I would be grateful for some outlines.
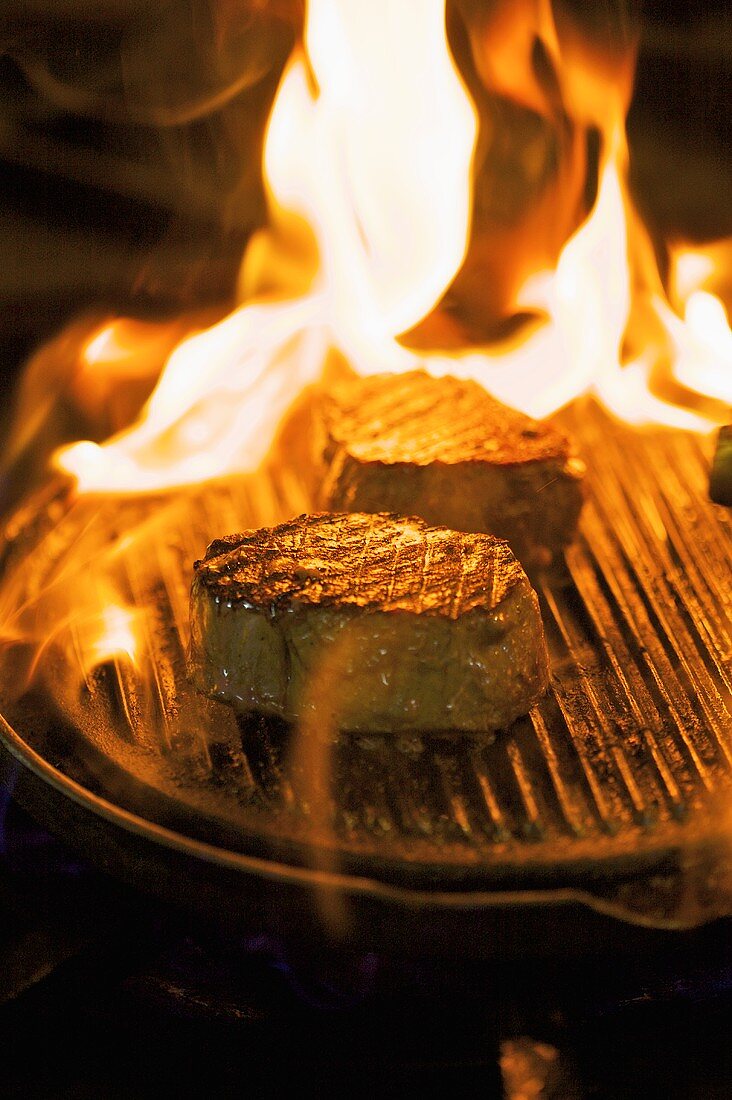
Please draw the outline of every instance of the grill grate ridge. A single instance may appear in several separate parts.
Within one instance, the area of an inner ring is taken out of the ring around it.
[[[394,859],[462,868],[494,867],[514,861],[636,851],[712,814],[715,801],[732,786],[732,532],[728,515],[705,499],[708,456],[697,439],[675,433],[639,433],[616,426],[590,402],[566,413],[567,426],[584,445],[590,471],[589,496],[563,571],[541,583],[540,597],[552,663],[552,683],[545,699],[526,717],[488,743],[447,735],[405,739],[391,736],[344,737],[331,748],[321,803],[313,805],[312,764],[293,751],[291,732],[258,718],[236,720],[230,710],[197,696],[185,680],[190,569],[211,538],[243,528],[271,524],[305,509],[304,491],[294,474],[258,477],[209,489],[163,519],[151,517],[144,556],[120,549],[118,565],[133,606],[147,611],[140,619],[149,677],[118,660],[88,679],[84,704],[72,712],[77,725],[106,751],[110,726],[124,751],[125,766],[144,780],[154,754],[160,756],[159,786],[197,812],[201,809],[267,841],[338,847],[355,858]],[[63,569],[63,546],[88,530],[83,515],[74,512],[52,538],[54,571]]]

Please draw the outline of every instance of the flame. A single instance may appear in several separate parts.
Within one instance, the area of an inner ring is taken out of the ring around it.
[[[715,292],[719,278],[732,271],[732,240],[719,242],[706,249],[677,248],[671,258],[671,294],[684,323],[680,326],[677,315],[669,319],[669,327],[676,336],[673,375],[679,383],[695,393],[712,398],[728,406],[732,406],[732,333],[728,312],[723,301]]]
[[[4,590],[4,612],[0,634],[0,645],[4,647],[23,646],[29,649],[29,662],[25,673],[13,687],[21,694],[44,669],[44,660],[53,652],[64,654],[70,671],[65,687],[70,699],[78,683],[85,681],[89,687],[90,678],[96,669],[112,660],[125,661],[136,669],[140,667],[141,651],[140,611],[125,606],[115,593],[108,574],[109,560],[99,567],[73,570],[74,576],[64,575],[53,580],[38,593],[30,598],[24,585],[19,599],[19,577]]]
[[[700,290],[707,280],[713,275],[715,268],[714,263],[710,256],[688,249],[679,249],[673,257],[672,291],[678,303],[683,306],[694,293]]]
[[[109,605],[103,609],[96,624],[96,630],[91,630],[86,632],[87,668],[94,668],[114,657],[123,657],[136,664],[138,647],[135,628],[136,613],[117,605]]]
[[[82,347],[78,359],[78,368],[72,380],[71,391],[79,409],[92,419],[100,419],[105,411],[124,413],[124,406],[137,400],[138,409],[141,402],[138,395],[142,392],[144,400],[154,386],[166,359],[185,331],[185,324],[179,319],[166,322],[147,322],[125,318],[113,318],[94,329]],[[127,395],[127,403],[121,398]]]
[[[650,241],[628,196],[624,115],[630,99],[635,43],[625,44],[614,66],[600,64],[572,24],[556,19],[552,4],[498,4],[473,51],[481,78],[518,103],[551,120],[571,114],[577,127],[601,126],[603,139],[596,198],[589,215],[568,239],[553,270],[535,271],[522,286],[512,307],[541,320],[503,344],[420,353],[399,339],[433,311],[465,261],[471,226],[471,174],[479,126],[477,114],[448,47],[444,0],[422,0],[417,18],[413,6],[381,0],[309,0],[304,36],[285,69],[268,124],[263,163],[269,203],[269,225],[251,241],[239,281],[246,303],[216,325],[187,337],[175,347],[138,422],[101,445],[86,441],[61,450],[56,461],[86,491],[154,491],[258,468],[293,397],[320,376],[332,348],[361,373],[424,367],[436,374],[470,375],[500,399],[535,416],[546,416],[581,394],[592,391],[617,415],[636,425],[663,424],[701,432],[726,419],[732,393],[731,332],[721,301],[697,285],[711,272],[689,256],[677,258],[675,288],[683,300],[684,318],[674,312],[663,290]],[[108,374],[130,358],[128,341],[113,323],[86,346],[87,375]],[[535,41],[543,43],[545,67],[558,74],[554,82],[530,69]]]
[[[417,21],[408,7],[382,0],[366,6],[353,0],[314,0],[309,5],[305,37],[307,58],[298,50],[284,73],[267,130],[264,159],[274,230],[263,243],[277,259],[276,231],[284,224],[296,239],[304,222],[314,235],[316,260],[305,277],[297,267],[296,284],[310,286],[298,299],[252,302],[206,332],[190,336],[173,353],[139,423],[101,447],[88,441],[61,452],[60,466],[77,477],[81,490],[153,490],[255,468],[266,453],[280,418],[298,391],[318,377],[330,347],[340,348],[359,369],[406,369],[409,359],[394,338],[421,319],[457,271],[464,254],[470,216],[470,168],[478,120],[445,45],[444,0],[425,0]],[[256,293],[267,280],[279,281],[270,266],[261,274],[262,238],[255,241],[244,267],[243,282]]]

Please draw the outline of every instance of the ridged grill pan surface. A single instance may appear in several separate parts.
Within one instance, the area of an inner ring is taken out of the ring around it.
[[[250,884],[273,868],[363,894],[390,892],[448,909],[459,905],[490,909],[490,897],[530,901],[569,893],[605,911],[652,926],[686,926],[732,911],[730,796],[732,768],[732,548],[729,513],[706,499],[709,457],[704,441],[679,432],[636,432],[614,424],[590,402],[582,402],[565,415],[565,426],[576,436],[589,466],[589,496],[564,568],[539,586],[552,663],[551,691],[533,712],[487,744],[468,736],[346,736],[313,752],[303,750],[292,731],[258,718],[238,722],[227,708],[198,697],[187,683],[184,660],[191,565],[210,539],[244,527],[270,524],[304,510],[298,479],[281,471],[202,491],[186,503],[101,500],[73,503],[63,490],[31,505],[9,527],[3,569],[53,570],[78,541],[108,528],[115,540],[146,514],[145,554],[117,552],[114,569],[131,607],[144,608],[144,676],[124,660],[107,662],[69,695],[62,686],[74,678],[67,652],[46,656],[45,683],[16,698],[17,671],[11,651],[0,668],[6,747],[17,766],[79,803],[88,791],[91,817],[103,802],[149,827],[151,844],[167,845],[162,833],[230,855]],[[49,704],[49,690],[63,698],[63,705]]]

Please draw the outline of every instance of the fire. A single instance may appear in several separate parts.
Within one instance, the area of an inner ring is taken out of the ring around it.
[[[239,283],[245,303],[221,322],[189,336],[175,347],[139,420],[104,443],[81,442],[59,452],[57,465],[76,477],[80,491],[155,491],[255,469],[267,453],[282,417],[300,390],[320,377],[329,354],[336,350],[359,373],[415,368],[474,377],[503,401],[536,416],[547,416],[583,393],[593,392],[619,417],[639,426],[654,423],[703,432],[728,418],[732,394],[732,335],[722,301],[702,286],[715,268],[712,258],[679,253],[672,265],[672,295],[683,316],[672,308],[662,286],[651,244],[628,195],[624,119],[632,85],[634,43],[622,46],[613,64],[600,63],[573,26],[557,21],[551,4],[497,4],[472,44],[478,75],[503,95],[549,119],[566,109],[579,125],[602,128],[598,189],[591,211],[566,242],[553,269],[534,271],[520,289],[512,308],[530,313],[541,322],[498,345],[421,352],[404,345],[404,335],[432,313],[465,261],[471,226],[473,160],[479,128],[477,113],[451,54],[446,31],[444,0],[423,0],[417,18],[413,6],[381,0],[309,0],[303,39],[285,69],[271,113],[263,156],[270,214],[268,226],[250,242]],[[87,344],[85,374],[94,379],[100,361],[113,376],[123,363],[136,370],[129,343],[114,322]],[[530,67],[536,41],[556,75],[555,87]]]
[[[138,647],[135,629],[135,613],[117,605],[110,605],[104,608],[96,625],[98,629],[87,634],[88,667],[94,668],[113,657],[121,657],[136,663]]]
[[[732,333],[727,312],[722,301],[713,291],[716,279],[722,271],[731,271],[732,241],[708,250],[677,249],[672,258],[672,293],[684,320],[683,328],[675,317],[673,321],[677,335],[676,354],[673,361],[673,374],[679,383],[698,393],[707,395],[727,405],[732,405]]]
[[[470,166],[478,121],[446,47],[443,0],[426,1],[416,22],[410,9],[383,1],[369,5],[316,0],[309,5],[305,37],[307,57],[298,50],[285,71],[268,126],[264,161],[272,212],[270,232],[255,240],[243,268],[242,284],[257,298],[262,286],[273,285],[286,297],[292,285],[309,287],[298,299],[251,302],[208,331],[190,337],[173,352],[140,423],[102,447],[85,442],[61,454],[61,466],[76,476],[82,490],[137,490],[165,488],[256,467],[266,453],[279,420],[297,392],[319,376],[329,348],[339,348],[356,369],[406,369],[413,358],[396,343],[396,336],[421,320],[453,277],[463,258],[470,217]],[[295,271],[279,258],[279,237],[309,237],[315,242]]]
[[[22,694],[36,678],[45,658],[53,649],[65,655],[72,673],[67,684],[68,694],[72,696],[77,680],[90,684],[90,678],[98,667],[114,660],[126,662],[135,668],[139,667],[141,656],[140,612],[122,605],[101,570],[92,571],[92,583],[82,592],[78,583],[53,582],[34,599],[26,600],[13,608],[13,613],[3,617],[0,646],[26,647],[29,657],[24,674],[13,687]]]

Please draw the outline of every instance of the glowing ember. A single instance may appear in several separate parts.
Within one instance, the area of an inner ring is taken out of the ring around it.
[[[627,195],[627,150],[623,130],[635,53],[630,45],[614,65],[599,64],[576,34],[557,28],[551,5],[498,5],[475,54],[477,70],[502,94],[550,118],[554,109],[527,60],[526,42],[540,41],[556,74],[561,101],[580,127],[597,124],[603,131],[598,193],[589,216],[566,243],[554,270],[534,272],[517,295],[515,311],[528,310],[544,320],[503,345],[419,354],[397,341],[434,309],[463,263],[469,237],[472,204],[471,170],[478,125],[474,109],[451,57],[445,29],[445,0],[424,0],[419,9],[378,0],[309,0],[304,37],[285,70],[270,118],[263,159],[270,206],[269,226],[251,241],[240,281],[247,304],[213,327],[187,338],[173,351],[139,422],[101,446],[85,441],[60,452],[57,463],[77,478],[81,491],[151,491],[257,468],[266,454],[283,414],[303,387],[319,377],[332,348],[361,373],[415,368],[474,377],[498,398],[533,415],[546,416],[584,392],[594,392],[617,415],[636,425],[655,423],[702,431],[727,418],[732,394],[732,336],[721,302],[701,287],[713,261],[679,257],[674,286],[686,309],[683,321],[667,302],[648,238]],[[103,361],[112,372],[129,359],[128,345],[111,325],[84,350],[88,365]]]

